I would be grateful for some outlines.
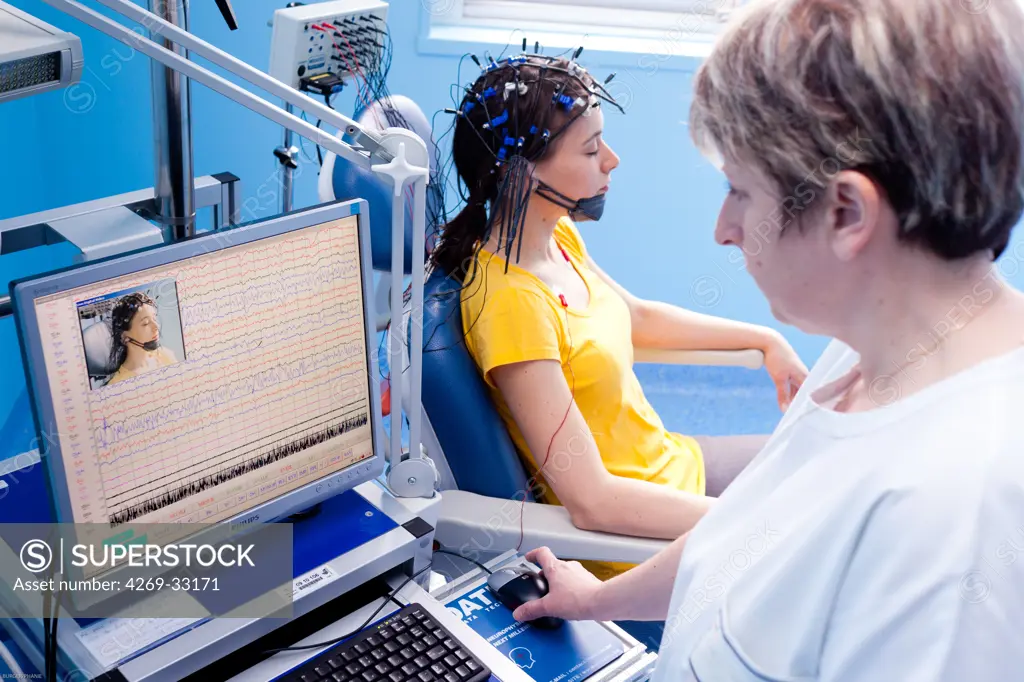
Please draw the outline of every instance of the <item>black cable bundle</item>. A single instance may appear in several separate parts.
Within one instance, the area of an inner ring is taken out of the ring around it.
[[[497,206],[492,206],[482,241],[486,242],[490,237],[496,224],[498,225],[498,243],[502,246],[506,273],[509,266],[512,247],[516,244],[516,262],[520,259],[522,243],[522,234],[526,218],[526,212],[533,187],[533,175],[532,166],[523,156],[515,155],[507,162],[505,173],[498,190],[498,196],[504,200]]]
[[[386,25],[376,17],[362,17],[358,19],[350,19],[334,25],[340,31],[339,50],[344,50],[346,66],[356,83],[356,94],[353,118],[358,119],[373,105],[377,124],[381,127],[399,127],[409,130],[413,128],[392,101],[392,95],[387,84],[394,51],[393,43]],[[427,189],[428,194],[426,224],[427,239],[431,240],[437,235],[439,226],[444,223],[444,187],[437,182],[436,176],[431,176]],[[377,116],[383,113],[383,120]],[[432,167],[438,167],[436,162]]]
[[[57,631],[59,619],[60,601],[60,591],[53,592],[46,588],[43,600],[43,615],[42,619],[43,627],[44,661],[44,676],[45,682],[58,682],[58,661],[59,647],[57,637]],[[54,568],[51,563],[48,572],[48,578],[52,584],[58,584],[59,580],[54,578]]]

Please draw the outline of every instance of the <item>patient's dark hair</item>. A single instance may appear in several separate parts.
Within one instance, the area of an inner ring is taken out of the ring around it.
[[[465,207],[442,228],[440,239],[431,256],[431,265],[449,275],[464,276],[471,258],[496,226],[505,246],[506,263],[532,188],[532,169],[528,163],[542,159],[558,141],[560,133],[590,106],[592,92],[601,88],[590,74],[568,59],[529,55],[511,63],[504,61],[484,72],[466,92],[458,111],[452,143],[452,155],[458,177],[466,191],[462,195]],[[568,109],[555,101],[558,96],[588,102]],[[504,118],[508,118],[496,126],[484,126],[491,121]],[[520,97],[519,83],[525,84],[526,92]],[[510,146],[505,134],[517,143]],[[503,146],[505,158],[499,159]],[[514,88],[505,90],[510,82]]]
[[[112,342],[111,347],[110,366],[116,371],[126,359],[127,349],[122,336],[130,327],[135,316],[144,305],[149,305],[156,308],[156,301],[140,291],[122,296],[112,308],[111,326]]]

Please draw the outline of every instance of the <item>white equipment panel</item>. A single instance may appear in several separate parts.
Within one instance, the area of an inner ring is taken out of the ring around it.
[[[386,29],[387,4],[378,0],[335,0],[275,10],[274,14],[269,75],[297,89],[301,89],[302,79],[330,73],[347,82],[359,78],[366,71],[365,64],[371,64],[379,59]]]

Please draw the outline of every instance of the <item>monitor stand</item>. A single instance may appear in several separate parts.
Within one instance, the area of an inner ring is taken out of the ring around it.
[[[285,518],[283,521],[289,523],[297,523],[318,515],[322,510],[322,502],[319,502],[306,509],[295,513]]]

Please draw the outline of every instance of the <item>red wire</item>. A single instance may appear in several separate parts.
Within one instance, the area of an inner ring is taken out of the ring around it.
[[[357,54],[344,32],[338,31],[342,38],[346,44],[356,68],[356,72],[353,72],[350,64],[343,53],[341,56],[350,72],[355,77],[357,71],[359,77],[361,77],[368,88],[370,87],[366,76],[360,65]],[[367,108],[371,110],[378,125],[383,128],[383,124],[377,116],[376,112],[361,91],[360,97]],[[413,199],[413,191],[411,186],[406,188],[404,193],[407,201]],[[335,48],[341,53],[341,48],[332,42]],[[320,27],[323,30],[331,30]]]
[[[566,411],[559,425],[553,434],[549,443],[545,457],[538,471],[538,476],[543,472],[551,453],[551,449],[555,438],[564,425],[575,399],[575,376],[571,366],[571,355],[573,348],[573,343],[568,314],[568,305],[564,296],[559,293],[559,298],[565,313],[567,332],[569,336],[569,347],[567,365],[571,378],[570,386],[571,398]],[[525,538],[524,520],[525,512],[526,491],[521,502],[520,525],[520,538],[516,548],[519,553]],[[565,250],[559,245],[560,250],[566,261],[571,263]]]
[[[331,45],[338,51],[339,55],[344,62],[347,70],[351,73],[354,78],[362,77],[365,83],[366,80],[360,69],[358,73],[352,69],[352,66],[346,58],[344,52],[340,46],[331,39]],[[312,25],[312,28],[326,33],[335,30],[332,28],[325,28],[320,25]],[[369,108],[370,105],[365,96],[357,86],[357,92],[365,105]],[[344,33],[340,35],[344,37]]]
[[[363,78],[364,82],[366,82],[369,88],[369,85],[365,75],[362,70],[357,57],[356,53],[347,37],[344,33],[341,33],[342,38],[346,43],[346,44],[360,74]]]
[[[368,80],[359,63],[357,55],[355,51],[347,37],[343,32],[339,31],[339,33],[346,44],[354,62],[359,76],[362,78],[368,90],[370,88]],[[364,95],[360,95],[367,108],[372,108]],[[382,125],[378,119],[377,121],[378,125]],[[376,120],[376,113],[373,114]],[[347,59],[345,64],[348,64]]]
[[[347,45],[350,55],[355,63],[356,69],[366,85],[368,89],[370,88],[367,77],[361,67],[356,52],[345,34],[341,31],[340,35]],[[364,96],[363,101],[367,104],[367,108],[370,109],[378,125],[383,129],[384,125],[379,119],[376,111],[368,102]],[[404,195],[407,203],[413,200],[413,187],[410,185],[404,189]]]

